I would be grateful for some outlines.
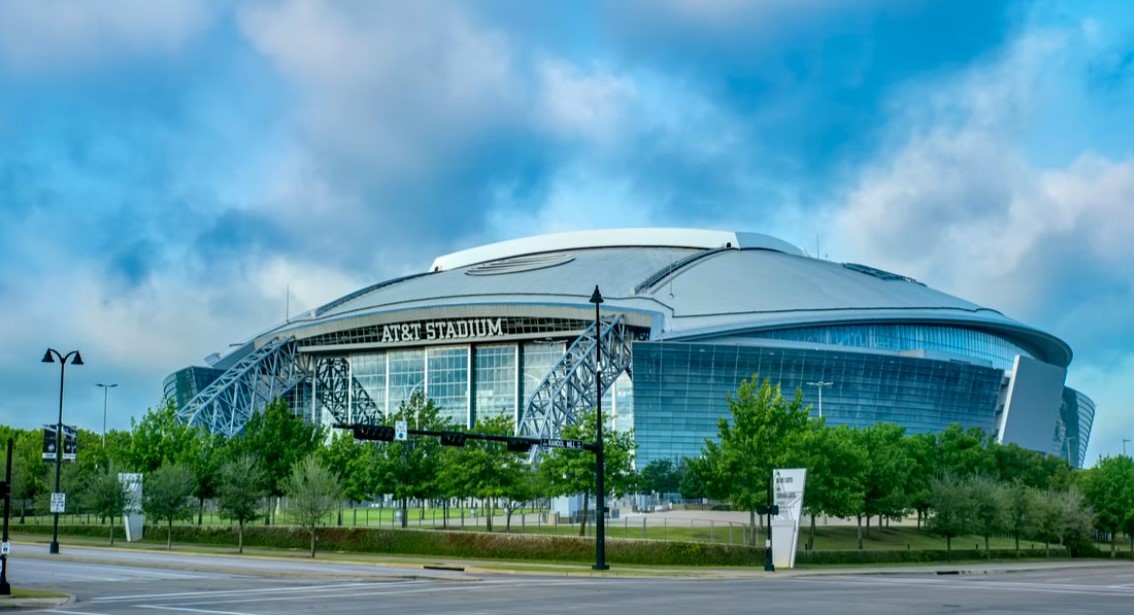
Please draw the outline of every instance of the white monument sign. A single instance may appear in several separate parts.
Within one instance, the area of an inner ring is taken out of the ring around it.
[[[803,503],[806,469],[798,468],[794,469],[773,469],[773,480],[774,502],[779,508],[779,514],[774,517],[771,522],[773,534],[773,563],[776,568],[793,568],[795,559]]]

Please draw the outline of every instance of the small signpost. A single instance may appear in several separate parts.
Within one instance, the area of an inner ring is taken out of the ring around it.
[[[407,421],[403,420],[395,421],[395,441],[408,441],[408,428]]]
[[[51,494],[50,509],[50,513],[64,513],[66,504],[66,493],[58,492]]]

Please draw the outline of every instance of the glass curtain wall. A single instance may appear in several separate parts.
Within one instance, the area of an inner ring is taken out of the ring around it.
[[[478,346],[474,348],[475,365],[474,380],[474,398],[473,415],[469,421],[475,424],[477,420],[505,414],[516,421],[517,407],[517,345],[496,345],[494,346]]]
[[[469,346],[461,347],[431,348],[426,350],[427,360],[426,394],[442,411],[442,415],[456,425],[468,426],[469,418]]]

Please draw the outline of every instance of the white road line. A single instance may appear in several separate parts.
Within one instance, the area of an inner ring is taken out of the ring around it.
[[[940,580],[916,579],[865,579],[829,578],[822,581],[828,583],[838,583],[846,585],[867,586],[916,587],[931,587],[963,589],[967,588],[993,590],[1010,590],[1068,594],[1116,595],[1115,596],[1134,595],[1128,588],[1108,590],[1107,586],[1091,585],[1075,585],[1069,584],[1055,585],[1044,583],[1008,582],[993,582],[989,581],[973,582],[963,582]],[[801,579],[805,582],[812,582]]]
[[[73,610],[53,609],[49,609],[41,611],[42,612],[58,613],[68,615],[107,615],[100,613],[93,613],[82,611]]]
[[[166,610],[179,611],[197,613],[202,613],[216,615],[257,615],[259,614],[253,613],[230,611],[208,610],[189,608],[163,606],[147,605],[139,605],[139,608],[144,608]]]
[[[203,595],[212,596],[239,595],[269,593],[296,593],[330,591],[337,589],[366,587],[374,585],[383,586],[398,586],[424,583],[424,581],[399,581],[397,582],[362,583],[359,582],[331,585],[315,585],[283,588],[279,587],[239,589],[228,590],[179,592],[155,594],[137,594],[117,596],[99,597],[93,598],[91,602],[110,602],[127,601],[143,599],[149,600],[156,599],[171,599],[183,597],[199,597]]]

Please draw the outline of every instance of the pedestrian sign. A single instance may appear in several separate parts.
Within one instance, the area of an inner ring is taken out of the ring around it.
[[[408,438],[408,428],[407,421],[400,420],[395,422],[395,440],[400,441],[406,441]]]

